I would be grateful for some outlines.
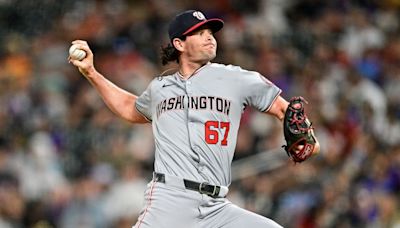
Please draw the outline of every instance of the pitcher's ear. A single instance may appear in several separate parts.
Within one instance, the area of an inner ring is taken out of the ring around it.
[[[184,41],[178,38],[174,38],[172,42],[173,46],[179,51],[182,52],[184,49]]]

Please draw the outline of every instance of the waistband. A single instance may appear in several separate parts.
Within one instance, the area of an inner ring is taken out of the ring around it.
[[[208,195],[209,196],[215,198],[222,198],[226,197],[226,196],[229,191],[228,187],[224,186],[218,186],[209,184],[205,182],[202,183],[189,180],[174,176],[168,175],[161,173],[153,172],[153,181],[162,183],[182,189],[186,189],[199,192],[199,193]]]

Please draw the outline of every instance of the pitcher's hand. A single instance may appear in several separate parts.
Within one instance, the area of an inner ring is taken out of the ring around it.
[[[77,45],[77,49],[78,48],[85,51],[86,52],[86,56],[84,59],[80,60],[74,60],[69,57],[68,59],[70,63],[71,63],[78,68],[81,73],[86,77],[88,78],[92,72],[93,73],[95,71],[93,58],[93,54],[87,42],[83,40],[74,40],[73,42],[72,40],[72,45]]]

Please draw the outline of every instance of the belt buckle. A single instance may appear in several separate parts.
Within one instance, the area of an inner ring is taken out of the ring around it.
[[[208,183],[207,182],[203,182],[199,184],[199,187],[198,191],[203,194],[205,194],[211,196],[215,196],[216,190],[217,190],[217,186],[211,185],[208,186],[213,186],[213,190],[212,192],[205,190],[203,190],[204,186],[204,185],[208,185]]]
[[[153,172],[153,178],[154,182],[166,183],[165,182],[165,178],[164,174]]]

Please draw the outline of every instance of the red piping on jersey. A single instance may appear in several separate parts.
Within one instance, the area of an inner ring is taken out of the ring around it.
[[[275,97],[271,103],[263,112],[267,113],[271,108],[274,102],[275,102],[282,92],[281,88],[280,90]]]
[[[147,206],[148,207],[146,207],[142,217],[139,220],[138,226],[135,228],[139,228],[143,221],[145,216],[148,211],[149,207],[150,208],[152,200],[152,196],[154,188],[156,182],[154,180],[151,187],[150,194],[149,202]]]

